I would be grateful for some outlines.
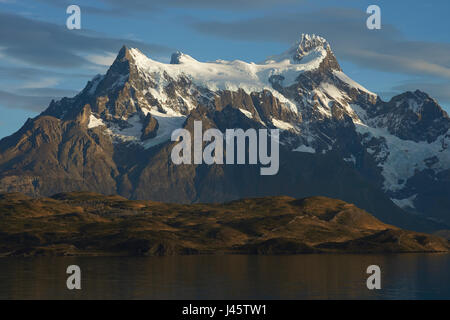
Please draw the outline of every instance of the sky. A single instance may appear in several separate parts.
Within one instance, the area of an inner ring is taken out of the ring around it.
[[[201,61],[240,59],[249,62],[259,62],[270,56],[285,51],[304,33],[314,33],[327,39],[341,66],[346,74],[385,100],[404,91],[419,89],[428,93],[439,102],[444,109],[450,112],[450,31],[450,0],[423,1],[413,0],[380,1],[374,0],[226,0],[126,0],[0,0],[0,138],[12,134],[22,126],[28,117],[34,117],[46,108],[52,99],[74,96],[97,74],[106,72],[122,45],[138,48],[152,59],[169,63],[172,52],[181,51]],[[70,30],[66,27],[67,7],[74,4],[81,8],[81,30]],[[381,30],[369,30],[365,24],[369,15],[365,10],[373,3],[381,8]]]

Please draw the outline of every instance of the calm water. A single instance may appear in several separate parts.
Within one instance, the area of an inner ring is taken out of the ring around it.
[[[87,258],[64,257],[48,258],[12,258],[0,259],[0,299],[356,299],[450,299],[450,254],[404,254],[402,255],[309,255],[287,256],[244,256],[240,255],[208,256],[155,257],[143,258],[103,257]],[[72,264],[79,265],[82,271],[82,291],[70,291],[66,289],[66,267]],[[382,290],[370,291],[366,288],[366,267],[372,264],[380,265],[382,272]]]

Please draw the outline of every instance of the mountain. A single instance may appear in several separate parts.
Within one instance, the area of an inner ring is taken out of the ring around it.
[[[107,196],[86,192],[59,193],[49,198],[33,198],[17,193],[0,195],[0,256],[81,255],[159,255],[229,253],[264,254],[294,254],[328,252],[353,253],[448,252],[450,248],[448,240],[431,235],[403,230],[383,223],[365,211],[353,205],[340,200],[322,197],[296,199],[285,196],[245,199],[222,204],[170,204],[151,201],[131,200],[118,196]]]
[[[31,196],[48,196],[55,193],[85,190],[109,194],[118,194],[131,199],[143,199],[183,203],[204,202],[221,202],[246,197],[284,195],[302,197],[321,195],[348,201],[372,213],[386,223],[413,230],[434,231],[450,228],[450,150],[450,119],[435,100],[422,91],[403,93],[386,102],[348,77],[342,70],[328,42],[320,36],[302,35],[296,43],[284,53],[270,57],[260,64],[238,61],[199,62],[187,54],[177,52],[172,55],[170,64],[161,63],[147,57],[137,49],[122,48],[106,74],[95,76],[77,96],[51,102],[48,108],[35,118],[27,120],[22,129],[0,141],[0,192],[21,192]],[[280,128],[280,170],[275,176],[259,176],[259,165],[174,165],[169,158],[174,143],[169,140],[173,130],[182,127],[192,131],[194,120],[202,120],[204,129],[215,127],[223,131],[228,128]]]

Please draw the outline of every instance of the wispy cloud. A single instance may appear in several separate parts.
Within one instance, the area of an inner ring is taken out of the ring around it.
[[[102,0],[98,6],[92,6],[92,1],[79,1],[83,11],[95,14],[117,15],[130,14],[157,14],[163,11],[178,8],[213,9],[232,11],[253,11],[270,7],[291,4],[297,4],[308,1],[306,0],[219,0],[167,0],[163,1],[159,0],[130,0],[126,1],[120,0]],[[66,7],[74,2],[67,0],[36,0],[40,2],[57,7]]]
[[[0,85],[2,88],[0,95],[0,106],[10,108],[17,108],[25,110],[38,111],[42,111],[49,103],[52,99],[56,99],[67,96],[70,97],[76,94],[76,90],[69,89],[55,88],[55,86],[70,85],[66,83],[69,79],[77,79],[82,81],[91,78],[92,74],[88,74],[73,72],[65,73],[52,70],[45,68],[21,67],[13,66],[0,66]]]
[[[110,66],[113,62],[116,56],[116,54],[114,53],[108,53],[101,55],[102,54],[88,55],[86,57],[86,59],[93,63],[103,66]]]
[[[54,86],[58,84],[59,83],[59,79],[57,78],[47,78],[43,77],[45,78],[41,78],[38,80],[24,82],[21,87],[24,89],[41,88],[46,88]]]
[[[0,97],[1,105],[8,108],[13,109],[18,109],[29,110],[37,112],[42,111],[46,107],[47,107],[52,98],[53,97],[37,96],[31,96],[15,94],[3,91],[0,90]]]
[[[61,78],[65,77],[80,78],[87,78],[93,75],[86,73],[73,72],[67,73],[55,71],[48,68],[40,68],[17,66],[0,66],[0,79],[16,79],[26,81],[34,81],[43,77],[47,77]]]
[[[154,44],[150,44],[137,41],[99,35],[89,30],[84,29],[78,30],[69,30],[59,25],[27,18],[15,14],[5,13],[0,13],[0,34],[1,44],[3,48],[2,52],[5,56],[25,62],[35,66],[68,67],[86,66],[92,64],[84,55],[97,55],[106,52],[117,52],[123,44],[134,47],[138,47],[145,51],[151,52],[157,54],[166,54],[173,51],[173,50],[165,46]]]
[[[289,14],[285,13],[237,21],[195,21],[190,24],[195,30],[212,36],[249,41],[267,41],[291,43],[297,39],[300,33],[316,33],[328,39],[338,57],[368,68],[384,71],[418,75],[430,75],[450,79],[450,43],[444,43],[420,41],[411,41],[403,38],[400,32],[393,26],[385,23],[381,30],[368,30],[365,25],[366,13],[360,10],[345,8],[327,8],[313,12],[293,13]]]

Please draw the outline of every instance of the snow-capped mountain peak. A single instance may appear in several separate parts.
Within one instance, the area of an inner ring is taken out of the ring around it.
[[[185,62],[193,61],[197,61],[195,59],[188,55],[180,51],[174,52],[171,56],[170,64],[181,64]]]
[[[327,41],[319,36],[302,34],[297,42],[281,55],[274,56],[262,63],[218,60],[203,62],[179,51],[173,54],[170,63],[163,63],[148,57],[136,48],[122,47],[106,74],[95,76],[77,96],[52,102],[36,122],[44,122],[53,129],[74,130],[82,134],[82,142],[88,136],[95,149],[123,151],[128,166],[129,150],[149,154],[166,146],[174,129],[188,126],[191,119],[202,119],[222,130],[228,128],[279,128],[282,148],[288,153],[325,160],[338,169],[353,170],[399,205],[408,204],[409,208],[435,216],[433,207],[427,208],[430,185],[441,200],[449,199],[450,149],[450,119],[434,99],[421,91],[409,92],[399,95],[386,102],[347,76],[341,69]],[[294,172],[303,172],[303,163],[299,163],[288,169]],[[21,132],[28,132],[35,122],[31,119]],[[126,177],[118,182],[121,186],[130,185]],[[327,184],[340,183],[332,178]],[[73,136],[71,130],[64,137]],[[71,167],[64,163],[64,171]]]
[[[330,46],[327,41],[327,40],[321,37],[314,34],[310,35],[308,34],[302,34],[300,38],[291,49],[295,52],[294,55],[294,59],[299,61],[306,55],[310,52],[314,50],[320,51],[324,51],[331,50]]]
[[[327,40],[322,37],[318,36],[314,34],[311,35],[307,34],[301,34],[300,39],[293,43],[293,45],[289,49],[282,53],[277,55],[273,55],[267,58],[266,63],[281,62],[279,61],[289,60],[293,64],[299,63],[302,64],[309,63],[312,61],[321,61],[331,56],[334,58],[333,52],[331,51],[331,47],[327,41]]]

